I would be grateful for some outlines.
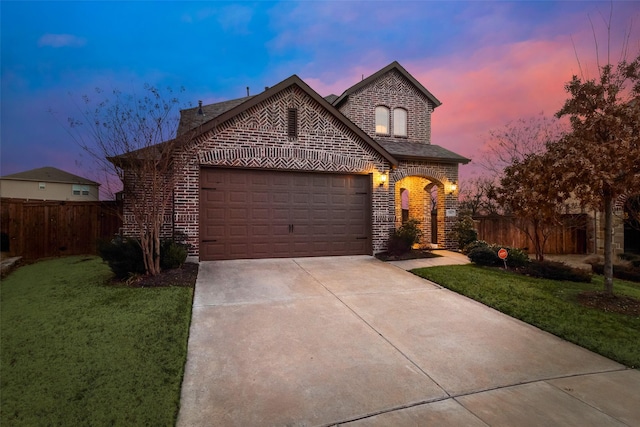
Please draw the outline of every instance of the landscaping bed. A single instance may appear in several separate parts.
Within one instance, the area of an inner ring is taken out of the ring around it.
[[[412,249],[406,253],[398,254],[392,254],[388,252],[381,252],[374,255],[379,259],[383,261],[395,261],[417,259],[431,258],[440,257],[440,255],[434,253],[430,250],[416,249]]]

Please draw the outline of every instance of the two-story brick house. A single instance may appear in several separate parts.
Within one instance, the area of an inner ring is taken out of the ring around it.
[[[458,166],[470,160],[431,143],[431,114],[441,103],[401,66],[395,62],[345,91],[341,96],[322,97],[295,75],[257,95],[182,111],[178,136],[189,135],[190,144],[183,144],[181,168],[173,192],[173,216],[165,226],[166,233],[185,233],[191,246],[191,255],[201,260],[367,254],[384,251],[391,231],[401,223],[403,214],[421,220],[427,243],[436,238],[431,233],[431,194],[437,192],[437,243],[441,247],[455,247],[446,235],[456,218]],[[125,229],[127,224],[125,199]]]

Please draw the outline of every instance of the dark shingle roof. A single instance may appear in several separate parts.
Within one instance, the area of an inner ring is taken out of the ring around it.
[[[410,82],[434,104],[434,108],[440,106],[442,103],[396,61],[394,62],[370,76],[366,78],[349,88],[339,97],[335,99],[332,103],[337,109],[348,97],[348,96],[365,86],[370,84],[385,74],[392,70],[396,70]]]
[[[398,159],[409,160],[436,161],[450,163],[460,163],[465,164],[470,162],[470,159],[464,157],[437,145],[418,143],[406,141],[377,141],[385,150]]]
[[[257,95],[205,106],[203,106],[204,118],[198,114],[198,107],[181,111],[181,119],[177,135],[175,140],[187,141],[216,128],[217,126],[260,103],[289,87],[294,85],[298,87],[356,134],[394,166],[398,166],[398,161],[378,144],[375,140],[358,127],[310,87],[296,75],[292,76],[269,88]],[[149,149],[145,148],[109,158],[112,163],[125,164],[136,157],[136,152]],[[157,149],[168,142],[164,142],[153,146]],[[193,134],[185,135],[190,130],[194,130]]]
[[[43,167],[0,177],[3,179],[23,181],[31,181],[55,183],[66,183],[92,185],[100,185],[99,183],[64,171],[53,167]]]
[[[254,97],[254,96],[245,97],[202,106],[202,114],[198,114],[199,106],[194,108],[186,109],[181,111],[180,121],[177,132],[177,136],[181,135],[188,131],[193,129],[206,122],[230,110],[250,99]]]
[[[331,104],[333,104],[333,102],[339,98],[339,96],[334,94],[327,95],[329,96],[324,97],[325,100]]]

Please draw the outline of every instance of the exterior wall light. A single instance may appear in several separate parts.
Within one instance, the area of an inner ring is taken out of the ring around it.
[[[379,185],[381,188],[386,183],[387,179],[387,175],[384,173],[383,172],[380,176],[380,180]]]
[[[454,193],[457,189],[457,185],[455,181],[452,181],[450,185],[450,190],[449,194],[451,195],[455,194]]]

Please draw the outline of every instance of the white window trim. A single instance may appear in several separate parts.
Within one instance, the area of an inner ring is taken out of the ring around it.
[[[375,127],[376,134],[383,135],[390,135],[390,109],[385,106],[381,105],[375,107],[374,111]],[[379,116],[379,111],[384,111],[386,114],[386,124],[379,124],[378,118]],[[379,130],[379,126],[386,126],[386,131]]]
[[[75,196],[89,196],[90,194],[90,189],[88,185],[81,185],[73,184],[72,187],[72,194]]]
[[[393,126],[393,135],[399,137],[408,137],[408,111],[403,108],[394,108],[393,113],[393,119],[394,117]],[[403,133],[399,133],[400,127],[396,125],[398,121],[397,118],[396,113],[403,113],[404,117],[404,126],[402,126]]]

